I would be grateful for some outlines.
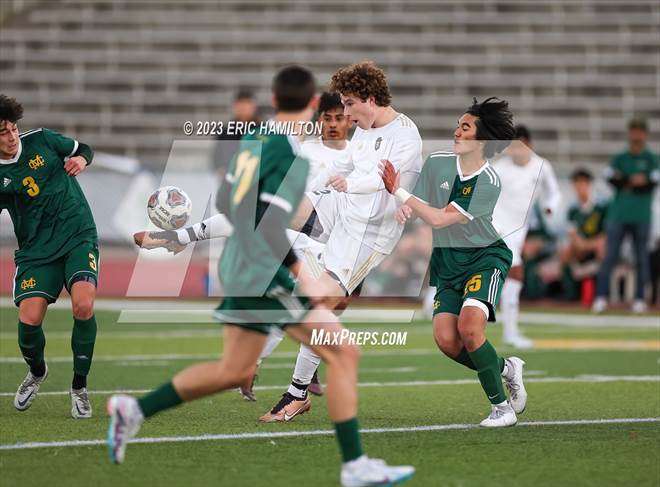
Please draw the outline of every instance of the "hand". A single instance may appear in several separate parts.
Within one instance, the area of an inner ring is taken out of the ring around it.
[[[336,175],[330,177],[324,186],[330,186],[334,189],[339,192],[347,192],[348,184],[346,178],[340,175]]]
[[[87,165],[87,161],[84,157],[80,156],[76,156],[68,159],[64,165],[64,169],[67,173],[69,175],[74,177],[81,173],[82,171],[86,169]]]
[[[400,172],[396,171],[392,163],[388,160],[381,160],[381,162],[379,165],[379,172],[382,179],[384,183],[386,190],[393,195],[400,186]]]
[[[176,255],[187,247],[179,243],[176,232],[174,231],[150,232],[142,231],[134,234],[134,240],[137,245],[142,248],[147,249],[164,248]]]
[[[401,224],[405,224],[413,215],[413,210],[409,206],[404,204],[398,208],[395,213],[395,218],[397,222]]]

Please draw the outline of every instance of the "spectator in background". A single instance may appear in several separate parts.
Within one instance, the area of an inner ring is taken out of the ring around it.
[[[596,299],[591,309],[598,314],[607,308],[607,300],[609,293],[610,275],[618,260],[623,239],[628,233],[632,237],[636,263],[636,286],[635,299],[632,309],[634,313],[643,313],[646,309],[644,298],[645,286],[648,280],[649,255],[648,246],[651,218],[652,192],[660,177],[658,157],[647,148],[648,128],[646,120],[640,117],[635,117],[628,124],[628,149],[614,156],[606,173],[607,180],[614,188],[614,196],[608,211],[607,230],[606,256],[597,278]]]
[[[244,122],[244,124],[233,128],[232,130],[228,130],[228,125],[224,124],[222,132],[217,137],[218,142],[215,150],[213,162],[214,167],[222,178],[239,144],[238,142],[244,134],[247,128],[247,123],[252,122],[260,123],[257,102],[252,92],[242,87],[236,94],[232,106],[232,121],[237,122]]]
[[[593,175],[587,169],[577,169],[571,177],[576,198],[576,202],[570,206],[567,216],[568,224],[567,241],[560,252],[560,257],[564,275],[563,284],[565,295],[573,300],[580,295],[579,284],[586,279],[592,278],[597,273],[605,254],[605,221],[607,209],[607,203],[595,200],[592,190]]]

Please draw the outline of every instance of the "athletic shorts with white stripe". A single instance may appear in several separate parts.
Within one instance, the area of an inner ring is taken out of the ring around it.
[[[464,302],[468,299],[476,299],[486,304],[489,310],[488,322],[496,321],[495,312],[501,293],[502,288],[508,269],[491,268],[476,272],[470,272],[460,279],[447,280],[439,279],[436,283],[436,291],[434,299],[433,312],[434,316],[439,313],[447,313],[459,315]]]

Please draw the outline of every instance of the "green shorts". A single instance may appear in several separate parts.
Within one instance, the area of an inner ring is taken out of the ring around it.
[[[274,288],[263,297],[226,297],[214,313],[216,319],[225,323],[242,327],[246,329],[268,335],[272,326],[277,326],[283,329],[289,325],[301,323],[312,307],[310,300],[302,296],[295,296],[283,288]]]
[[[14,303],[18,306],[23,299],[33,297],[44,297],[50,305],[56,301],[63,287],[70,291],[72,284],[78,280],[88,277],[92,277],[96,286],[98,282],[98,272],[99,252],[97,242],[93,241],[85,241],[65,255],[51,262],[34,264],[30,262],[17,264],[14,282]]]
[[[464,302],[471,298],[485,303],[489,310],[488,321],[493,323],[496,319],[495,312],[500,297],[503,284],[507,273],[498,268],[493,268],[483,271],[467,274],[461,278],[450,280],[438,279],[433,307],[433,315],[440,313],[447,313],[459,315]]]

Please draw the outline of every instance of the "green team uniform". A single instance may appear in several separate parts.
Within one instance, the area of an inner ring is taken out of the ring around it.
[[[452,205],[470,221],[464,224],[455,224],[445,228],[433,230],[433,250],[431,258],[430,285],[436,287],[434,306],[434,315],[442,312],[458,315],[465,300],[471,298],[484,302],[490,308],[489,321],[495,321],[495,309],[498,302],[502,286],[512,262],[512,253],[492,225],[492,214],[501,190],[500,180],[493,168],[487,163],[475,174],[466,178],[461,177],[456,154],[440,152],[429,155],[412,194],[433,207],[440,208]]]
[[[619,188],[615,190],[615,194],[610,205],[607,217],[609,221],[621,223],[651,224],[653,190],[641,191],[632,191],[627,189]],[[609,172],[619,171],[626,179],[634,174],[641,173],[652,181],[656,183],[660,180],[660,164],[657,155],[647,148],[638,155],[634,155],[626,150],[614,156],[610,162]]]
[[[18,249],[15,253],[16,274],[14,280],[14,302],[18,305],[22,299],[29,297],[43,297],[50,303],[55,302],[63,286],[69,290],[75,278],[89,276],[98,282],[98,249],[96,228],[90,208],[76,178],[68,175],[64,169],[64,159],[75,154],[79,147],[77,141],[47,129],[35,129],[21,135],[19,151],[11,161],[0,161],[0,211],[7,209],[14,224],[15,235],[18,241]],[[91,161],[91,151],[86,158]]]
[[[573,225],[579,235],[583,238],[589,239],[594,237],[605,231],[605,220],[607,216],[608,205],[604,202],[596,202],[583,208],[578,204],[574,204],[569,208],[567,218],[571,225]]]
[[[258,228],[265,211],[265,205],[258,205],[259,202],[277,206],[287,212],[289,220],[297,208],[303,195],[309,167],[307,160],[296,156],[287,135],[249,135],[242,138],[237,154],[230,164],[227,179],[231,186],[229,197],[229,216],[234,225],[234,232],[228,239],[219,263],[219,273],[225,292],[225,298],[216,311],[216,317],[224,322],[246,327],[257,332],[268,333],[272,323],[282,327],[294,323],[299,323],[308,311],[310,303],[306,297],[293,295],[295,283],[288,269],[282,263],[282,257],[276,257]]]

